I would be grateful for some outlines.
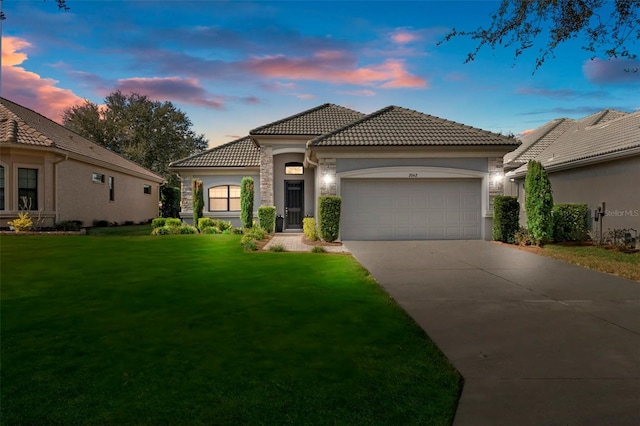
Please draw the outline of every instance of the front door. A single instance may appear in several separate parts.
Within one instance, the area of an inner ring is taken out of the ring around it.
[[[304,181],[285,181],[285,228],[290,229],[302,229],[302,223],[304,207]]]

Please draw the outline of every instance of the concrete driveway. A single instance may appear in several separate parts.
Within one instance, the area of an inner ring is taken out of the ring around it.
[[[434,241],[374,242],[345,241],[345,245],[356,258],[427,333],[464,377],[465,382],[454,425],[640,425],[640,283],[589,270],[491,242],[479,241]]]

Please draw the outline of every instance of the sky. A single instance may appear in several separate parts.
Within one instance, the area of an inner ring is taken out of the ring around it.
[[[450,29],[469,30],[488,25],[499,1],[174,1],[164,0],[126,1],[97,1],[67,0],[70,11],[59,11],[54,0],[3,0],[2,9],[7,18],[2,23],[2,96],[59,122],[64,109],[88,100],[101,105],[105,97],[116,90],[139,93],[159,101],[170,101],[188,115],[196,133],[203,134],[212,147],[247,135],[251,129],[329,102],[369,114],[392,104],[495,132],[521,135],[557,117],[581,118],[606,108],[630,112],[640,109],[640,73],[624,72],[624,68],[640,67],[640,60],[610,60],[582,50],[583,40],[577,39],[557,48],[553,57],[534,73],[535,56],[543,41],[537,42],[531,52],[514,59],[514,49],[482,49],[474,62],[463,63],[477,43],[465,37],[436,45]]]

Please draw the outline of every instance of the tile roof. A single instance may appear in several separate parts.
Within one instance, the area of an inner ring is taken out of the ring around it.
[[[512,138],[412,110],[396,106],[389,106],[341,128],[313,139],[310,144],[314,146],[442,146],[468,145],[485,146],[491,145],[516,146],[520,143]]]
[[[247,136],[227,143],[177,161],[171,163],[169,167],[176,168],[205,167],[259,167],[260,163],[260,151],[251,138]]]
[[[520,138],[523,144],[515,150],[509,153],[504,156],[504,163],[515,165],[520,165],[534,159],[573,124],[574,120],[563,118],[553,120],[525,135]]]
[[[615,153],[623,153],[630,150],[637,153],[640,148],[640,110],[633,113],[627,113],[610,110],[604,110],[574,122],[560,135],[540,152],[534,159],[541,162],[545,168],[564,166],[574,162],[591,159],[595,160],[599,157]],[[525,164],[514,171],[517,176],[526,173],[527,165]]]
[[[250,131],[249,135],[300,135],[315,136],[322,135],[353,122],[363,117],[364,114],[347,108],[332,104],[327,103],[317,107],[307,110],[295,115],[261,126]]]
[[[116,166],[145,176],[161,183],[164,179],[136,163],[129,160],[81,136],[59,124],[29,109],[3,98],[0,98],[0,145],[13,144],[50,147]]]

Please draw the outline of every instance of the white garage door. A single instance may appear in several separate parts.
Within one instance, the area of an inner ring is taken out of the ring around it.
[[[342,179],[341,184],[342,209],[341,234],[342,240],[412,240],[443,239],[481,239],[481,179]]]

